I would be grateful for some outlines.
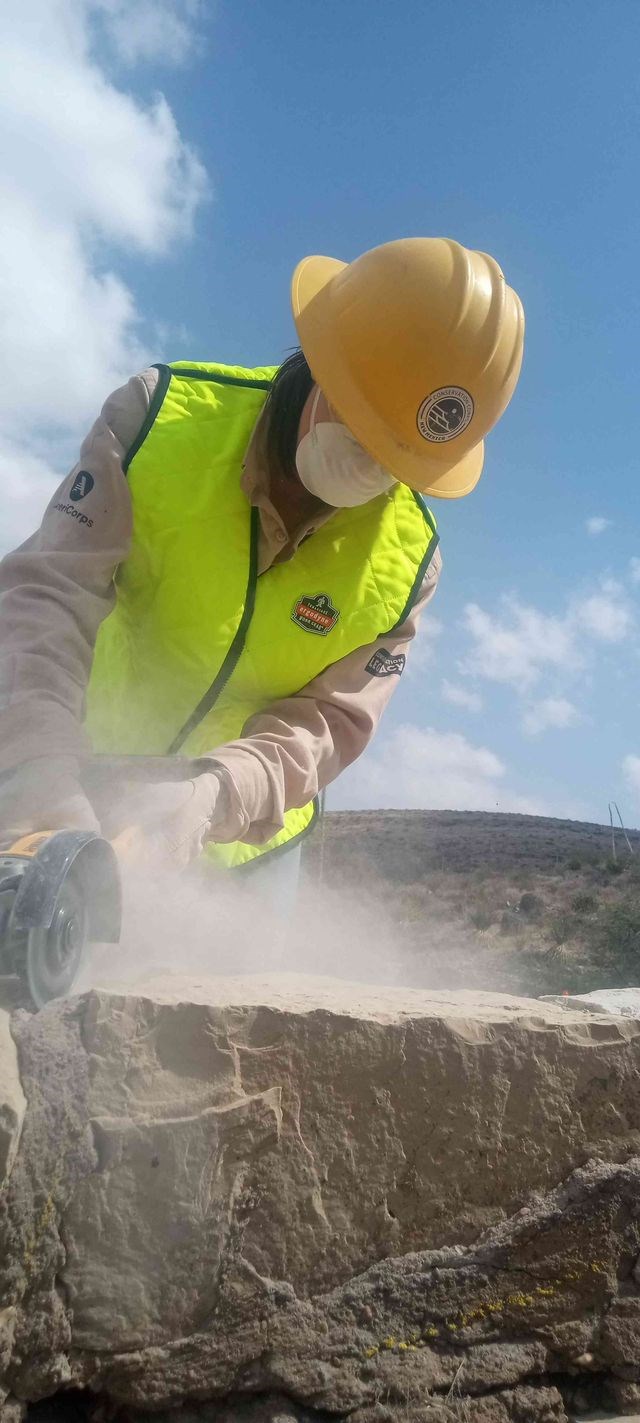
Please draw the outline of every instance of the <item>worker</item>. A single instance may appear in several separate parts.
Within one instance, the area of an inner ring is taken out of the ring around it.
[[[280,366],[255,369],[185,361],[149,368],[110,395],[81,448],[80,460],[53,496],[39,530],[2,563],[0,575],[0,829],[100,828],[82,783],[82,767],[89,754],[178,755],[189,761],[184,781],[161,781],[139,793],[135,819],[166,862],[182,867],[203,854],[234,870],[296,845],[313,822],[315,797],[365,750],[400,679],[420,619],[436,590],[441,564],[435,520],[421,497],[455,499],[469,494],[482,474],[484,438],[505,410],[518,380],[523,348],[523,307],[494,259],[445,238],[408,238],[376,247],[349,264],[320,255],[303,259],[292,277],[292,304],[300,345]]]

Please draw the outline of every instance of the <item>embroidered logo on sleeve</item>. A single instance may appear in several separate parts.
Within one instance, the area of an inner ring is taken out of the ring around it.
[[[384,677],[396,674],[400,676],[404,669],[407,657],[403,654],[393,655],[387,650],[382,648],[375,651],[364,670],[373,676]]]
[[[94,478],[87,470],[80,470],[75,477],[70,493],[71,500],[75,502],[80,501],[90,493],[94,486]]]
[[[295,604],[291,614],[291,619],[303,630],[326,636],[335,626],[340,615],[339,611],[333,605],[329,595],[322,593],[313,596],[303,595]]]

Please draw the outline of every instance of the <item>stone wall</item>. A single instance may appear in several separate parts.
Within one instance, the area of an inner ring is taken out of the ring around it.
[[[0,1395],[8,1419],[35,1401],[79,1389],[129,1420],[151,1409],[177,1421],[348,1417],[355,1423],[390,1418],[441,1420],[563,1420],[571,1403],[601,1398],[629,1409],[640,1401],[640,1092],[640,1022],[537,1001],[474,993],[435,994],[290,976],[198,982],[173,979],[128,996],[100,989],[33,1015],[15,1012],[3,1041],[7,1106],[0,1111],[6,1180],[1,1199]]]

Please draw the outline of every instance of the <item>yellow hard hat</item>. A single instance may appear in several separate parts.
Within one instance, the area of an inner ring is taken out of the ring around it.
[[[524,315],[518,295],[508,286],[495,259],[444,238],[410,238],[391,242],[370,250],[350,264],[322,256],[308,256],[297,265],[292,282],[292,307],[300,341],[314,378],[343,422],[372,457],[397,479],[419,491],[445,498],[458,498],[472,491],[480,476],[484,457],[484,437],[504,412],[517,383],[523,353]]]

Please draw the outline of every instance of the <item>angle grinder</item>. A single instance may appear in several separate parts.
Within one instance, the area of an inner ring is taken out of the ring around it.
[[[121,929],[122,899],[118,860],[112,844],[95,833],[73,830],[28,833],[0,848],[0,975],[17,975],[27,1004],[38,1009],[69,992],[78,973],[86,948],[93,943],[118,943]],[[99,816],[109,801],[144,782],[185,779],[193,773],[193,764],[181,757],[96,757],[86,763],[81,780]]]
[[[38,1008],[70,991],[88,942],[116,943],[119,939],[121,923],[121,893],[117,857],[109,842],[92,833],[73,831],[28,834],[0,852],[0,974],[17,975],[30,1004]]]

